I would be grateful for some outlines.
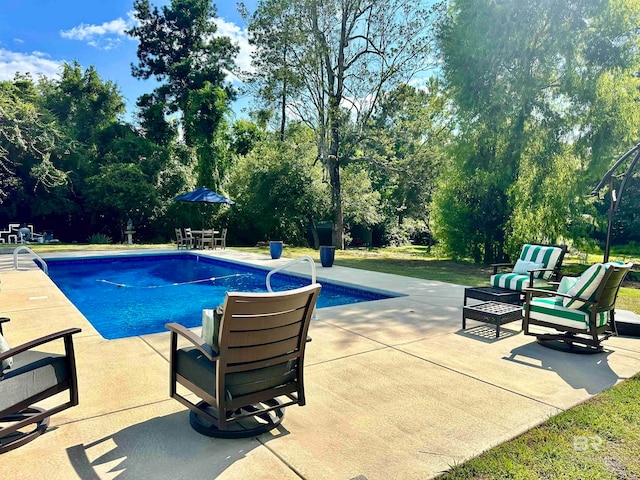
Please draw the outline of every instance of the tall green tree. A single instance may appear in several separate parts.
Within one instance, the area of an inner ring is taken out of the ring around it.
[[[243,3],[239,4],[242,15],[248,23],[249,39],[254,48],[252,64],[254,70],[245,74],[247,83],[257,99],[261,100],[267,110],[275,109],[278,113],[280,141],[284,141],[288,114],[292,103],[298,96],[303,83],[296,73],[297,59],[296,46],[303,43],[302,31],[299,27],[293,2],[289,0],[264,0],[251,16]]]
[[[447,99],[438,79],[431,78],[425,86],[419,89],[405,84],[385,94],[372,119],[371,133],[363,145],[369,158],[369,169],[376,188],[381,193],[384,214],[391,229],[402,229],[406,218],[421,224],[422,235],[429,235],[429,223],[432,197],[438,175],[444,160],[445,146],[451,139],[452,120],[447,109]]]
[[[160,8],[151,6],[149,0],[135,0],[134,5],[134,15],[138,23],[126,32],[139,41],[137,50],[138,64],[131,67],[134,77],[145,79],[154,78],[161,82],[152,95],[143,97],[139,103],[151,120],[159,121],[159,112],[170,115],[178,113],[184,132],[185,144],[194,149],[200,163],[199,172],[199,183],[216,189],[221,181],[223,166],[216,162],[212,164],[211,159],[220,159],[217,134],[234,94],[232,87],[226,80],[226,76],[234,67],[234,59],[238,51],[229,38],[217,35],[216,9],[210,0],[171,0],[170,4]],[[165,131],[168,126],[162,125]]]
[[[17,74],[12,81],[0,82],[0,203],[2,207],[2,214],[9,222],[19,218],[24,221],[31,216],[35,192],[40,191],[48,191],[66,187],[69,181],[68,172],[61,168],[60,161],[71,142],[64,133],[53,115],[41,106],[39,91],[30,76]]]
[[[345,0],[335,1],[304,0],[282,4],[264,1],[259,2],[254,16],[260,24],[270,24],[286,26],[276,30],[273,36],[261,36],[259,28],[253,29],[259,62],[269,62],[273,67],[264,69],[265,78],[269,73],[285,68],[289,74],[284,78],[297,78],[301,83],[301,88],[295,92],[289,92],[289,108],[316,131],[317,155],[327,173],[331,190],[331,200],[333,223],[333,244],[343,248],[344,215],[342,201],[341,168],[348,164],[356,152],[355,146],[365,138],[365,130],[383,92],[408,81],[411,77],[434,63],[431,47],[431,23],[437,10],[408,0]],[[283,44],[291,47],[286,50],[290,63],[283,61]],[[282,37],[277,42],[278,31]]]
[[[638,3],[613,0],[542,0],[490,1],[454,0],[438,35],[446,81],[457,108],[459,137],[452,152],[455,162],[450,174],[454,180],[443,184],[437,200],[440,238],[458,255],[470,255],[488,262],[502,255],[504,250],[514,251],[525,241],[553,242],[567,235],[567,225],[579,222],[583,196],[590,191],[587,185],[604,172],[622,138],[637,135],[638,126],[627,120],[637,118],[638,107],[629,101],[628,91],[637,91],[638,51],[637,28],[640,10]],[[599,85],[612,76],[622,80],[616,84],[609,83],[615,93],[606,93]],[[606,95],[612,95],[616,99],[604,106]],[[459,237],[468,225],[472,226],[462,241]],[[458,225],[454,228],[445,222],[455,218]]]
[[[245,156],[241,156],[230,172],[227,188],[234,201],[233,229],[236,240],[242,243],[253,243],[257,240],[280,240],[299,245],[306,244],[306,234],[309,229],[315,231],[315,222],[325,215],[328,202],[328,192],[325,185],[321,181],[320,165],[315,164],[314,143],[313,132],[304,125],[291,125],[284,142],[271,136],[255,144],[254,148]]]

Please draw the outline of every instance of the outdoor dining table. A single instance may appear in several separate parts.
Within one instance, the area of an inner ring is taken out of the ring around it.
[[[205,233],[209,234],[210,233],[212,237],[219,233],[219,231],[214,229],[204,229],[202,230],[191,230],[192,235],[194,240],[194,247],[199,248],[203,248],[202,242],[202,238],[203,238]]]

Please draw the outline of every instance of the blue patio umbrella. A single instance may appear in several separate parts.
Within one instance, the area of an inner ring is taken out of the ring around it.
[[[201,187],[191,192],[174,197],[174,200],[179,201],[191,202],[214,203],[224,203],[232,205],[236,203],[234,201],[219,194],[205,187]]]
[[[231,205],[235,204],[234,201],[215,192],[205,187],[201,187],[193,191],[174,197],[174,201],[179,201],[199,203],[225,203]],[[204,213],[203,215],[203,229],[204,227]]]

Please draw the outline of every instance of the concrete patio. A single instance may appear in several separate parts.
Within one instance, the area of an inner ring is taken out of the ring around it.
[[[0,479],[253,479],[426,479],[515,436],[640,371],[640,339],[619,337],[606,341],[606,353],[587,356],[567,354],[543,348],[521,333],[518,321],[504,326],[499,339],[494,339],[494,327],[470,321],[466,331],[460,330],[464,286],[338,267],[317,269],[320,278],[403,294],[398,298],[320,309],[309,330],[313,340],[306,350],[306,407],[289,407],[280,428],[254,439],[222,440],[203,437],[190,428],[187,409],[168,396],[168,333],[105,341],[40,269],[12,270],[9,255],[2,255],[2,315],[12,318],[4,333],[12,346],[67,327],[82,327],[82,332],[74,337],[79,378],[80,404],[53,417],[48,431],[34,442],[0,457]],[[207,254],[268,267],[287,262],[228,249]],[[308,266],[300,265],[294,269],[304,273]]]

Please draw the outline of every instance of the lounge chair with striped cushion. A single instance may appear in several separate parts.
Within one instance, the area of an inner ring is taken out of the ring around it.
[[[525,244],[515,265],[502,263],[490,265],[494,268],[490,281],[491,286],[522,292],[524,288],[550,288],[550,282],[559,280],[562,263],[567,250],[567,245],[547,245]],[[498,268],[512,267],[512,271],[507,273],[498,273]]]
[[[596,353],[603,350],[602,341],[617,333],[615,323],[615,303],[620,286],[633,263],[610,262],[612,263],[591,265],[580,277],[563,277],[557,291],[525,288],[526,298],[523,308],[524,312],[523,326],[524,334],[536,336],[538,342],[551,348],[578,353]],[[554,329],[556,333],[534,333],[529,331],[532,325]]]

